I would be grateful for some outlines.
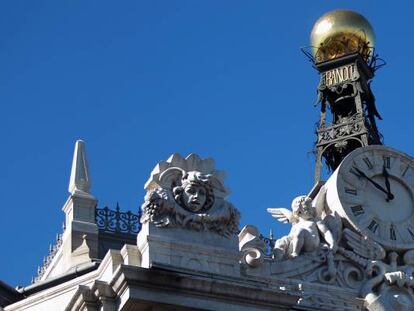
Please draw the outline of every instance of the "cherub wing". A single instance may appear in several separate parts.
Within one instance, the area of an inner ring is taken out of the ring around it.
[[[354,232],[347,228],[345,228],[343,233],[347,241],[348,246],[357,254],[361,256],[370,260],[381,260],[385,258],[386,253],[382,246],[370,239]]]
[[[293,212],[285,208],[268,208],[267,211],[275,218],[279,221],[283,223],[293,223],[294,221]]]

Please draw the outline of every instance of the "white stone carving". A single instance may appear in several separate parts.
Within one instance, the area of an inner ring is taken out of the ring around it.
[[[185,158],[175,153],[166,161],[159,162],[152,172],[150,177],[145,186],[147,192],[142,207],[141,229],[137,238],[137,243],[141,256],[141,267],[170,267],[184,271],[201,271],[216,274],[232,276],[240,275],[239,252],[237,234],[240,214],[226,199],[229,193],[228,189],[224,187],[223,173],[215,170],[213,159],[202,159],[193,153]]]
[[[299,256],[280,259],[273,258],[265,254],[266,246],[261,235],[255,227],[249,225],[243,228],[239,235],[239,244],[242,255],[241,260],[242,274],[252,278],[256,277],[262,280],[270,279],[274,282],[279,282],[291,286],[291,294],[297,295],[301,297],[299,304],[305,310],[334,310],[338,311],[349,310],[364,310],[364,303],[363,299],[357,299],[364,276],[363,270],[356,267],[348,260],[338,253],[334,254],[329,248],[321,247],[312,252],[301,252]],[[297,285],[298,291],[294,290],[293,284]]]
[[[414,278],[414,250],[410,250],[403,254],[394,252],[387,253],[385,249],[371,238],[363,236],[347,227],[342,230],[342,220],[336,213],[332,213],[326,202],[326,190],[323,186],[313,200],[305,196],[298,197],[293,202],[291,211],[284,209],[272,209],[268,210],[279,220],[292,223],[292,229],[288,235],[279,239],[275,242],[275,254],[271,256],[266,255],[266,246],[261,235],[255,227],[247,226],[239,233],[239,245],[242,253],[241,260],[243,276],[270,278],[276,281],[283,281],[290,284],[295,283],[301,285],[302,291],[294,293],[302,297],[299,304],[305,308],[309,307],[327,310],[411,310],[414,300],[413,292]],[[308,233],[299,233],[304,231]]]
[[[352,261],[357,266],[364,269],[364,280],[362,283],[359,296],[365,299],[366,308],[371,311],[384,310],[390,311],[407,310],[412,310],[412,306],[414,302],[414,278],[413,274],[414,270],[414,250],[410,250],[405,252],[401,259],[398,253],[390,251],[386,257],[386,252],[383,247],[368,237],[365,237],[348,229],[344,229],[344,235],[348,249],[341,247],[337,251]],[[400,261],[404,265],[398,265]]]
[[[280,222],[293,224],[289,234],[281,238],[276,241],[274,250],[276,259],[290,258],[294,258],[300,255],[302,251],[309,252],[315,252],[320,246],[322,237],[327,246],[332,252],[336,251],[337,245],[333,233],[329,227],[329,223],[319,218],[316,212],[316,208],[312,204],[312,199],[307,196],[298,196],[292,202],[292,211],[285,208],[270,208],[266,210]]]
[[[85,148],[85,143],[81,140],[77,140],[75,146],[69,185],[68,190],[72,195],[76,193],[84,194],[88,194],[91,186],[91,182]]]
[[[265,254],[266,246],[263,240],[259,239],[260,234],[257,228],[253,226],[249,225],[243,228],[239,235],[239,248],[243,255],[242,258],[242,262],[248,265],[248,266],[256,268],[263,264]]]
[[[143,215],[141,219],[141,223],[152,222],[158,227],[180,227],[200,231],[206,230],[215,232],[223,236],[229,237],[237,233],[240,215],[233,205],[225,200],[230,191],[224,187],[223,179],[224,173],[215,170],[212,158],[202,159],[194,153],[183,159],[179,154],[174,154],[166,161],[159,162],[152,172],[150,177],[145,186],[147,193],[142,207]]]
[[[386,252],[382,246],[376,242],[366,237],[360,235],[354,232],[349,229],[345,228],[343,232],[345,238],[348,246],[357,254],[361,256],[370,260],[382,260],[386,257]],[[344,255],[348,254],[344,252],[347,250],[340,248]]]

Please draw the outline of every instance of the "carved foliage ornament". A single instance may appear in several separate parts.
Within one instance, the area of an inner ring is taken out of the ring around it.
[[[229,193],[223,182],[224,174],[214,169],[214,162],[211,158],[203,159],[192,153],[185,159],[176,153],[166,161],[159,162],[152,172],[150,177],[145,186],[147,193],[142,207],[143,215],[141,219],[141,223],[152,222],[158,227],[182,227],[194,230],[209,230],[227,237],[237,233],[240,215],[233,205],[225,200]]]

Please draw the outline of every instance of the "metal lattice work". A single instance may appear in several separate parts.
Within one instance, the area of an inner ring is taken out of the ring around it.
[[[49,266],[59,249],[62,244],[63,238],[62,240],[63,234],[63,233],[55,235],[57,236],[56,237],[56,241],[54,245],[49,245],[49,251],[48,255],[43,258],[43,262],[41,266],[38,266],[37,271],[37,276],[32,278],[31,282],[32,284],[37,282],[40,281]],[[65,226],[63,223],[62,230],[64,233],[65,227]]]
[[[121,212],[118,203],[116,209],[112,210],[107,207],[101,209],[97,208],[96,211],[96,223],[100,231],[101,230],[107,232],[119,233],[124,234],[138,234],[141,228],[140,218],[141,216],[141,211],[139,210],[138,214],[134,214],[130,211],[125,212]]]
[[[314,64],[321,75],[318,87],[318,102],[321,106],[320,119],[317,125],[316,157],[315,183],[321,180],[322,160],[328,170],[333,172],[347,155],[357,148],[372,145],[382,145],[382,136],[378,130],[376,123],[376,119],[382,120],[375,103],[375,97],[371,89],[371,83],[375,72],[381,65],[375,55],[367,63],[362,54],[353,53],[328,61]]]
[[[125,212],[121,212],[118,203],[116,209],[112,210],[107,207],[101,209],[97,208],[95,216],[97,227],[101,230],[105,232],[124,234],[134,235],[138,234],[141,228],[140,218],[141,216],[141,211],[139,210],[138,214],[135,214],[130,211]],[[35,283],[41,280],[53,259],[56,255],[63,242],[62,237],[63,237],[63,233],[56,235],[56,241],[54,245],[50,245],[48,255],[44,257],[42,265],[37,268],[37,276],[32,278],[32,283]],[[64,224],[63,226],[63,232],[65,229]]]

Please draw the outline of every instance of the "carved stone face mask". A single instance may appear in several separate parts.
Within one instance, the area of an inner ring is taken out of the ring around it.
[[[182,194],[182,201],[185,205],[188,210],[194,212],[199,212],[203,207],[206,202],[207,198],[207,194],[206,190],[203,186],[189,183],[191,184],[186,185]]]

